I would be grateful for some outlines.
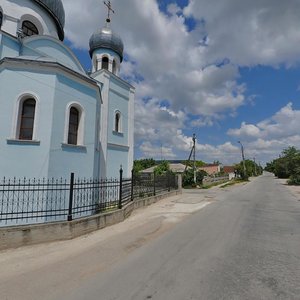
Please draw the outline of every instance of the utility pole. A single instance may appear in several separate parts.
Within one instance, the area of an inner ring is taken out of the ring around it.
[[[255,157],[252,159],[254,160],[255,174],[254,173],[255,177],[257,175],[256,162]]]
[[[196,152],[195,154],[196,150],[196,136],[197,135],[193,134],[193,139],[192,137],[193,144],[189,157],[186,163],[186,166],[184,172],[186,172],[188,165],[188,164],[191,159],[193,153],[193,165],[194,181],[195,185],[196,183]]]
[[[193,134],[193,150],[194,148],[193,157],[193,163],[194,179],[194,183],[196,184],[196,160],[195,161],[196,153],[196,136],[197,135]]]
[[[243,169],[244,175],[243,173],[244,180],[246,177],[246,169],[245,162],[244,149],[243,145],[239,140],[238,142],[241,146],[242,159],[243,163]]]

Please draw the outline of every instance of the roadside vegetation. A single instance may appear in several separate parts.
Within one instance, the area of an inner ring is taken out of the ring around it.
[[[252,160],[247,159],[246,161],[245,159],[245,164],[246,174],[244,171],[243,161],[242,161],[238,164],[235,165],[235,168],[237,173],[237,177],[239,177],[242,179],[247,181],[249,177],[254,176],[258,176],[262,174],[263,172],[263,168],[255,162]]]
[[[198,187],[205,188],[209,188],[214,186],[223,184],[229,180],[224,180],[220,177],[228,176],[221,167],[221,172],[210,176],[212,178],[220,178],[220,180],[209,182],[209,180],[203,180],[204,178],[209,176],[204,170],[197,169],[206,165],[206,163],[200,160],[194,162],[197,170],[196,175],[196,182],[194,182],[193,161],[182,161],[181,163],[187,166],[186,171],[182,175],[182,186],[185,188],[194,188]],[[245,160],[245,167],[246,171],[244,175],[244,166],[242,161],[238,164],[234,165],[235,175],[236,179],[230,181],[228,185],[234,184],[239,182],[242,180],[247,181],[250,176],[257,176],[261,175],[263,171],[262,167],[251,160]],[[171,172],[170,165],[168,161],[160,161],[159,163],[152,158],[146,159],[134,160],[133,172],[135,176],[143,170],[153,167],[153,171],[155,175],[161,175],[167,172]],[[214,164],[220,164],[220,161],[214,161]]]
[[[155,167],[154,170],[153,169],[155,175],[161,175],[167,172],[171,172],[169,162],[164,160],[157,164],[155,160],[152,158],[148,159],[144,159],[136,160],[134,162],[133,169],[133,173],[136,174],[137,174],[143,170],[153,167]]]
[[[234,179],[220,186],[220,188],[226,188],[226,187],[241,183],[245,182],[245,180],[238,178],[236,179]]]
[[[156,163],[154,159],[152,158],[148,158],[150,159],[145,159],[135,160],[134,163],[133,168],[133,172],[134,174],[138,174],[141,171],[147,169],[156,165]]]
[[[300,150],[299,150],[294,147],[289,147],[285,149],[284,149],[281,154],[278,158],[268,163],[267,164],[265,170],[273,173],[279,178],[289,179],[288,180],[288,184],[293,185],[300,185]]]
[[[204,177],[208,175],[207,174],[205,171],[201,170],[196,172],[196,184],[194,181],[194,173],[192,169],[188,169],[183,175],[182,180],[182,184],[184,188],[194,188],[201,185]]]

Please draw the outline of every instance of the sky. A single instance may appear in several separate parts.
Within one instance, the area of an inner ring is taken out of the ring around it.
[[[123,39],[125,54],[120,76],[136,87],[135,108],[135,159],[145,158],[164,159],[188,159],[192,143],[192,135],[196,133],[196,159],[210,163],[218,160],[225,165],[237,163],[241,160],[241,149],[238,140],[243,144],[246,159],[254,159],[263,165],[267,162],[278,157],[282,150],[290,146],[300,147],[300,0],[158,0],[111,0],[112,6],[115,12],[112,17],[111,27]],[[76,54],[86,70],[91,69],[88,41],[93,32],[104,26],[107,12],[102,0],[63,0],[66,16],[66,42]]]

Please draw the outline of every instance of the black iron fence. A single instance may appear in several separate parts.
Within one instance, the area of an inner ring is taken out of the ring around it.
[[[75,219],[109,211],[120,209],[134,199],[151,196],[178,188],[176,176],[168,173],[161,176],[155,176],[154,174],[140,175],[136,175],[129,179],[123,177],[123,172],[121,168],[119,179],[103,179],[99,180],[75,179],[73,172],[69,181],[62,179],[57,180],[51,179],[34,180],[28,179],[3,179],[0,183],[0,226],[18,225],[40,223]]]

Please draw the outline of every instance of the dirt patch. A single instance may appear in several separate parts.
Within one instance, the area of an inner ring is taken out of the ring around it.
[[[298,199],[299,202],[300,200],[300,186],[289,185],[287,184],[287,180],[285,179],[279,179],[280,183],[286,187],[290,192],[293,195]]]

